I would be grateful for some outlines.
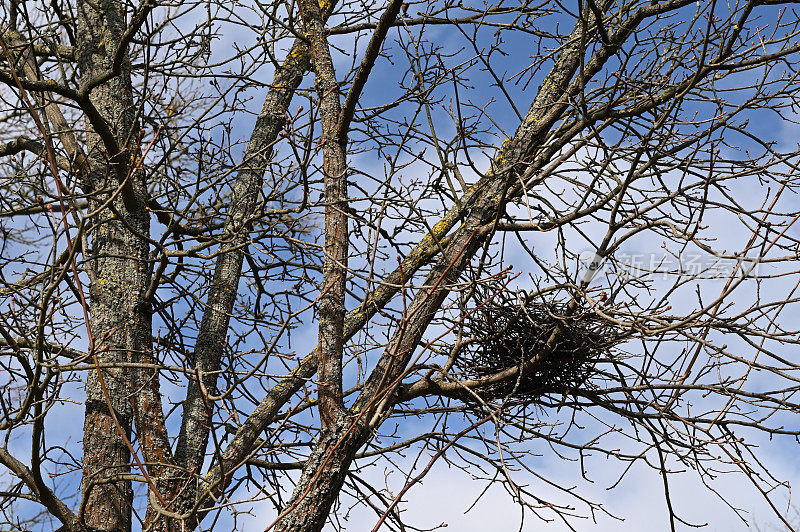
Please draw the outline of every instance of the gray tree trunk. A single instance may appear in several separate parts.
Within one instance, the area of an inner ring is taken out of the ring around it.
[[[151,315],[145,296],[151,277],[148,255],[149,217],[144,201],[146,190],[142,172],[134,172],[128,164],[137,153],[125,147],[136,144],[138,132],[135,122],[130,76],[124,55],[119,73],[92,90],[90,100],[100,115],[87,123],[86,147],[91,169],[83,178],[83,189],[93,193],[92,208],[101,209],[92,229],[90,262],[91,276],[89,307],[91,326],[90,350],[100,364],[137,361],[151,350]],[[83,450],[83,492],[86,502],[82,517],[90,527],[105,530],[130,530],[132,494],[130,479],[122,477],[129,473],[131,431],[134,411],[133,396],[136,392],[130,369],[113,368],[90,372],[87,377]],[[78,63],[83,85],[110,70],[122,35],[126,27],[123,8],[120,2],[82,2],[78,2]],[[125,192],[133,191],[133,197],[119,194],[110,202],[111,195],[125,183],[129,179]],[[109,153],[109,133],[122,150],[118,153]],[[108,130],[99,132],[96,127],[104,122]]]

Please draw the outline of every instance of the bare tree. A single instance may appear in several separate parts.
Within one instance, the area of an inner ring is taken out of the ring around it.
[[[4,522],[19,529],[175,531],[235,526],[256,500],[270,501],[275,512],[260,517],[266,530],[301,531],[341,528],[351,503],[375,510],[374,530],[415,530],[402,516],[403,498],[440,459],[506,490],[527,517],[573,525],[607,510],[601,504],[535,470],[534,456],[578,460],[575,475],[585,475],[590,454],[651,467],[663,477],[664,527],[686,523],[670,492],[671,472],[684,467],[715,492],[714,477],[738,474],[784,519],[774,500],[784,479],[761,460],[753,442],[762,435],[796,442],[797,382],[798,233],[796,117],[800,24],[792,2],[603,1],[553,2],[281,2],[31,1],[3,2],[0,76],[2,97],[0,343]],[[402,483],[375,483],[365,472],[374,463],[400,472]],[[77,404],[84,410],[82,429],[74,423]]]

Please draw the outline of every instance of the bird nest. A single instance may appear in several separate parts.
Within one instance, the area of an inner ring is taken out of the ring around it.
[[[513,293],[501,292],[472,312],[465,320],[466,333],[477,340],[467,346],[455,362],[455,369],[468,379],[486,378],[507,370],[521,367],[530,361],[523,373],[516,371],[508,378],[484,386],[476,390],[481,399],[488,400],[513,396],[529,402],[546,394],[574,392],[585,384],[588,378],[594,374],[596,362],[608,356],[610,348],[617,342],[618,331],[594,313],[574,309],[570,314],[566,304],[524,300]]]

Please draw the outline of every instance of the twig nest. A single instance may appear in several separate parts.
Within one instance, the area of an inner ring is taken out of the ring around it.
[[[596,314],[578,309],[569,314],[566,303],[525,300],[514,293],[501,292],[473,311],[465,320],[466,334],[479,340],[469,345],[456,361],[455,367],[464,377],[472,379],[488,377],[510,368],[520,367],[527,361],[534,361],[527,371],[500,382],[488,385],[477,391],[483,399],[492,399],[514,396],[529,402],[546,394],[573,392],[582,386],[595,371],[595,362],[607,356],[618,335],[614,327],[599,318]]]

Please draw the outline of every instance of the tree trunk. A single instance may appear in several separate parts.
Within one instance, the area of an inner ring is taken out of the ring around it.
[[[316,532],[322,529],[339,494],[356,453],[363,443],[363,422],[354,422],[350,416],[342,416],[330,430],[321,432],[321,437],[307,461],[299,481],[286,508],[275,525],[274,532]]]
[[[130,75],[124,53],[121,72],[92,90],[89,99],[100,115],[87,123],[86,144],[91,172],[83,177],[82,188],[93,193],[90,208],[100,210],[93,220],[90,260],[90,349],[97,363],[102,364],[137,361],[151,352],[151,315],[145,297],[151,278],[148,257],[149,215],[144,207],[146,191],[142,172],[134,173],[129,164],[137,153],[126,148],[138,140],[138,130],[135,123]],[[85,507],[81,516],[89,526],[103,530],[130,530],[132,494],[130,480],[122,477],[129,474],[131,430],[134,409],[135,373],[128,368],[103,368],[87,375],[84,433],[83,481],[82,485]],[[78,2],[78,64],[83,84],[110,70],[125,27],[125,14],[119,2]],[[108,204],[104,205],[119,187],[126,189]],[[109,147],[115,144],[120,146],[116,153],[111,153]],[[107,127],[105,131],[97,131],[98,125]]]

